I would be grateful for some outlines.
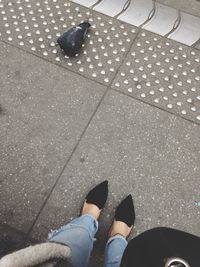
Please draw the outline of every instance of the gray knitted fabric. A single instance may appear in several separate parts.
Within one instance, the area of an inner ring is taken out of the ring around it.
[[[61,267],[65,266],[67,267],[71,267],[67,260],[70,256],[71,255],[71,251],[69,247],[62,244],[55,243],[51,242],[45,242],[47,243],[43,243],[28,247],[17,251],[7,255],[0,259],[0,267],[28,267],[32,266],[43,267]]]

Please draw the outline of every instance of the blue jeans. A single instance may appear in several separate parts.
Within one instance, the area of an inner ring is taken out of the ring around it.
[[[71,256],[69,260],[74,267],[87,267],[89,263],[90,256],[93,248],[93,244],[96,239],[94,238],[96,233],[98,229],[98,222],[93,216],[89,215],[83,215],[73,220],[68,224],[61,227],[60,229],[56,230],[49,234],[48,240],[61,243],[66,245],[70,247],[71,251]],[[105,256],[104,267],[119,267],[120,265],[122,256],[127,245],[127,240],[120,235],[116,235],[108,240],[105,251]]]

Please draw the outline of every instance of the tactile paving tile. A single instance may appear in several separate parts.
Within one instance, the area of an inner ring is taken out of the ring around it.
[[[200,123],[200,52],[195,49],[187,47],[178,43],[148,32],[143,30],[140,33],[133,45],[126,59],[120,69],[112,85],[113,88],[150,104],[161,108],[172,113],[177,114],[196,123]]]
[[[31,52],[81,74],[85,76],[107,85],[110,83],[132,43],[136,35],[137,29],[127,24],[119,22],[97,12],[76,4],[69,1],[57,0],[46,0],[42,1],[34,0],[20,0],[14,1],[0,0],[0,39],[10,43],[15,46],[18,46],[27,51]],[[64,55],[58,46],[56,46],[56,41],[59,36],[68,29],[88,18],[92,26],[89,33],[83,49],[80,55],[71,59]]]

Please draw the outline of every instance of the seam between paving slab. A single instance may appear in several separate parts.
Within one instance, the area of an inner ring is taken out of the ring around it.
[[[182,116],[178,114],[172,113],[174,112],[166,111],[167,110],[160,108],[162,107],[152,105],[152,104],[141,99],[139,99],[133,96],[129,95],[128,96],[125,92],[119,91],[113,88],[110,88],[110,91],[113,91],[123,95],[126,96],[130,97],[136,101],[138,101],[150,106],[160,110],[163,112],[169,113],[169,114],[174,116],[180,119],[182,119],[189,122],[194,124],[198,126],[200,126],[200,124],[197,123],[192,120],[189,119]]]
[[[91,121],[92,121],[100,106],[102,102],[107,94],[110,89],[111,91],[111,86],[119,71],[121,66],[124,62],[126,58],[126,57],[130,51],[132,46],[137,39],[138,33],[139,35],[140,30],[139,30],[134,39],[128,50],[127,50],[126,54],[121,62],[121,63],[114,76],[111,81],[109,87],[108,85],[95,110],[92,115],[84,129],[77,142],[72,151],[72,152],[66,162],[54,184],[47,197],[43,203],[38,213],[29,230],[26,235],[30,235],[32,230],[40,215],[42,211],[46,205],[50,197],[59,181],[63,173],[71,159],[83,137],[89,126]],[[115,91],[116,93],[118,92],[116,91]],[[92,81],[94,82],[93,79]],[[86,79],[88,79],[87,77]]]
[[[55,62],[52,61],[46,57],[40,56],[40,55],[33,52],[27,50],[21,46],[18,46],[11,43],[3,39],[0,39],[0,42],[2,42],[8,45],[10,45],[29,54],[33,55],[50,63],[56,64],[55,65],[63,68],[81,76],[82,77],[98,83],[107,87],[111,86],[117,73],[118,73],[122,65],[131,49],[131,48],[137,39],[137,38],[139,34],[142,29],[141,27],[136,27],[129,24],[125,22],[122,23],[128,26],[132,26],[132,27],[137,29],[138,30],[130,45],[129,49],[127,50],[120,63],[115,72],[115,75],[107,85],[103,82],[101,82],[81,74],[81,73],[74,70],[68,68],[63,65],[60,64],[55,61]],[[102,14],[94,10],[92,11],[98,14],[103,15],[109,19],[111,18],[111,17],[105,14]],[[83,6],[77,3],[74,3],[81,8]],[[115,22],[119,21],[115,18],[112,18],[112,20],[117,21]],[[91,9],[87,8],[85,8],[89,10]]]
[[[2,11],[4,15],[2,17],[2,25],[0,28],[0,38],[23,48],[31,52],[38,54],[46,59],[54,61],[68,69],[72,69],[81,74],[108,86],[126,51],[129,47],[135,36],[136,32],[136,28],[131,26],[119,24],[116,20],[114,22],[118,24],[117,28],[113,26],[113,20],[94,11],[92,12],[87,8],[78,6],[68,1],[57,0],[50,3],[47,1],[41,4],[39,2],[40,11],[37,4],[31,7],[31,4],[27,4],[25,0],[22,0],[24,7],[18,5],[15,10],[7,6]],[[93,30],[88,32],[88,37],[85,43],[87,44],[87,50],[83,48],[78,58],[70,58],[63,54],[60,48],[56,47],[56,39],[71,26],[79,25],[81,18],[85,18],[91,22]],[[55,10],[55,13],[48,13],[52,10]],[[108,59],[108,52],[110,54]],[[114,66],[111,66],[114,62]]]
[[[88,122],[81,135],[78,141],[74,147],[73,150],[70,155],[60,173],[50,192],[45,200],[42,205],[35,219],[32,224],[27,233],[24,233],[29,237],[31,237],[31,233],[38,219],[45,207],[51,196],[61,177],[68,165],[77,149],[85,134],[91,122],[95,116],[106,96],[110,92],[114,92],[112,93],[118,94],[125,95],[123,96],[129,97],[128,95],[122,92],[117,91],[109,86],[104,93],[97,106],[91,117]],[[161,112],[171,113],[169,114],[177,117],[181,117],[178,119],[183,119],[187,121],[191,122],[195,124],[194,122],[184,118],[180,116],[176,116],[176,115],[170,112],[166,112],[166,111],[156,106],[157,109],[163,111]],[[149,106],[153,106],[141,100],[140,102],[141,102]],[[138,99],[131,97],[132,98],[137,101]]]
[[[111,87],[118,91],[123,91],[127,95],[132,96],[136,99],[140,100],[153,106],[182,118],[199,125],[199,114],[191,113],[193,111],[198,111],[193,109],[192,109],[189,103],[193,104],[194,108],[198,107],[199,103],[196,99],[200,100],[199,91],[199,84],[197,84],[200,79],[198,70],[199,68],[199,51],[189,48],[189,50],[184,50],[186,46],[181,44],[182,43],[167,40],[159,35],[150,33],[145,30],[141,30],[138,35],[138,38],[132,47],[130,55],[129,53],[130,58],[126,58],[126,61],[121,68],[121,72]],[[197,73],[194,71],[198,77],[193,77],[192,71],[197,69]],[[174,68],[174,74],[169,73],[172,65]],[[145,53],[148,52],[146,59],[140,60],[145,56],[141,53]],[[163,76],[159,78],[162,69],[164,69]],[[152,64],[156,66],[152,69],[148,67]],[[184,57],[185,62],[184,69],[183,66],[183,62],[181,62]],[[135,81],[141,81],[145,84],[139,82],[137,87]],[[153,69],[156,76],[151,76]],[[186,76],[182,76],[184,71],[188,75]],[[198,102],[194,103],[190,102],[190,99]],[[171,81],[164,79],[171,77]],[[150,89],[153,94],[150,97]],[[157,103],[156,101],[157,96],[159,101]],[[160,100],[161,104],[157,104]],[[180,110],[178,106],[180,102]],[[158,91],[163,88],[163,91]],[[166,100],[164,104],[163,99]],[[173,45],[176,45],[175,49]],[[167,48],[167,54],[165,53]],[[152,60],[148,60],[152,57]],[[159,89],[160,85],[162,88]],[[163,60],[163,55],[165,55]]]
[[[0,44],[1,42],[5,44],[13,47],[20,50],[21,51],[22,51],[27,54],[29,54],[43,60],[48,62],[49,63],[61,68],[65,70],[73,73],[80,76],[93,82],[95,82],[106,87],[108,87],[104,85],[106,84],[102,82],[102,83],[98,81],[95,81],[95,80],[85,76],[80,73],[78,73],[75,71],[71,69],[69,69],[65,67],[64,66],[52,61],[47,58],[45,58],[43,57],[38,54],[33,53],[24,49],[21,47],[13,45],[13,44],[2,39],[0,40]],[[107,86],[111,86],[111,82],[110,84]],[[121,65],[120,66],[121,68]]]
[[[120,92],[119,91],[112,88],[111,87],[113,83],[113,82],[120,70],[120,69],[124,62],[127,58],[127,56],[130,51],[132,47],[136,42],[138,38],[139,35],[143,29],[139,28],[137,29],[139,29],[126,54],[122,60],[121,63],[116,71],[116,72],[113,78],[107,87],[109,88],[109,87],[117,92],[132,98],[138,101],[142,102],[151,106],[155,108],[157,108],[170,114],[172,114],[177,117],[181,118],[197,125],[199,125],[198,123],[194,121],[184,117],[179,114],[171,112],[170,111],[156,105],[153,105],[153,104],[137,98],[126,93]],[[81,76],[82,77],[89,80],[105,86],[105,84],[85,76],[78,72],[78,73],[75,71],[71,69],[65,68],[64,66],[50,60],[39,55],[26,50],[21,47],[13,45],[13,44],[8,42],[4,40],[0,40],[0,42],[6,43],[5,44],[13,47],[33,56],[35,56],[54,65],[63,69],[71,72]],[[169,40],[166,37],[160,37],[166,40],[166,39]],[[175,43],[182,45],[184,44],[177,42]],[[153,34],[156,35],[159,37],[161,36],[157,34]],[[200,51],[194,48],[192,48],[198,51]],[[187,46],[188,45],[183,45],[185,46]]]
[[[72,69],[67,68],[64,66],[52,61],[47,58],[45,58],[41,56],[40,55],[33,52],[27,50],[21,47],[15,45],[11,43],[6,41],[6,40],[1,39],[0,42],[1,44],[1,42],[5,44],[13,47],[22,51],[27,54],[29,54],[36,57],[48,62],[49,63],[61,68],[65,70],[73,73],[80,76],[93,82],[95,82],[106,87],[109,87],[111,86],[114,80],[119,72],[120,69],[122,65],[126,59],[127,56],[130,51],[132,46],[133,46],[136,41],[139,34],[142,29],[138,28],[138,31],[129,48],[126,52],[126,54],[121,61],[119,67],[116,69],[114,77],[111,80],[107,86],[105,84],[105,83],[95,80],[89,77],[87,77],[76,71]]]
[[[151,104],[142,100],[138,100],[138,99],[125,93],[118,91],[108,86],[102,97],[99,102],[96,108],[88,122],[82,133],[73,150],[66,162],[64,166],[52,188],[50,192],[45,200],[42,205],[37,215],[28,232],[27,233],[28,236],[30,236],[33,229],[39,217],[46,205],[53,192],[59,181],[61,177],[68,165],[68,164],[72,158],[84,136],[91,122],[96,114],[104,99],[108,93],[109,91],[113,91],[115,94],[119,94],[123,95],[127,97],[130,97],[137,101],[139,101],[147,105],[152,106],[162,111],[163,112],[170,113],[168,114],[175,116],[180,118],[178,119],[183,119],[190,122],[190,123],[197,124],[193,121],[177,115],[171,112],[166,111],[159,107],[151,105]],[[111,85],[118,73],[117,71],[115,77],[114,75],[112,82],[111,81]],[[129,52],[128,50],[127,55]],[[137,39],[136,37],[135,40]]]
[[[51,195],[59,181],[65,169],[73,156],[73,155],[82,139],[90,124],[90,123],[95,115],[104,98],[107,93],[109,89],[109,87],[107,87],[106,90],[100,100],[95,110],[90,118],[78,140],[71,153],[57,178],[48,195],[42,205],[35,219],[32,224],[27,233],[27,235],[31,235],[30,234],[41,213],[49,199]]]

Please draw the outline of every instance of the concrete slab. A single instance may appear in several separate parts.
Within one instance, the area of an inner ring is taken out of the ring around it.
[[[200,61],[200,51],[193,48],[190,48],[181,44],[146,31],[141,31],[131,49],[113,82],[112,87],[113,88],[143,101],[190,120],[200,124]]]
[[[166,36],[169,32],[173,30],[174,28],[175,23],[177,22],[179,18],[179,14],[178,10],[175,9],[159,3],[155,3],[155,12],[151,19],[143,26],[143,28],[152,32],[159,34],[163,36]]]
[[[135,229],[132,236],[156,226],[170,226],[199,235],[199,221],[200,209],[195,203],[199,197],[200,186],[199,182],[200,164],[200,130],[199,126],[121,94],[111,90],[104,99],[84,136],[40,216],[32,232],[33,238],[45,239],[49,230],[54,229],[69,221],[71,217],[77,216],[83,201],[89,189],[104,179],[109,179],[109,198],[100,220],[100,229],[96,246],[99,252],[103,253],[105,243],[109,228],[113,218],[115,206],[130,192],[134,197],[136,212],[136,220]],[[102,261],[102,253],[100,257]]]
[[[1,107],[0,122],[0,153],[1,157],[0,164],[0,197],[1,201],[0,210],[0,222],[8,224],[26,232],[35,218],[40,208],[50,191],[90,119],[98,104],[106,88],[89,80],[58,67],[3,43],[1,43],[0,58],[1,77],[0,102]]]
[[[198,0],[181,0],[183,1],[175,0],[155,0],[158,2],[180,10],[192,15],[199,16],[200,18],[200,1]]]
[[[170,3],[173,1],[160,1],[168,4],[162,4],[158,1],[148,0],[136,0],[130,1],[122,0],[111,3],[109,0],[103,0],[89,8],[91,8],[109,16],[115,17],[121,21],[128,23],[135,26],[140,27],[155,33],[163,36],[167,36],[171,39],[189,46],[193,46],[200,38],[199,23],[200,25],[200,17],[192,15],[190,2],[188,6],[188,1],[184,1],[184,8],[186,5],[186,11],[184,12],[179,10],[179,2],[175,1],[176,3],[174,9],[174,3]],[[87,1],[82,0],[78,0],[78,3],[84,6],[89,7]],[[199,10],[198,3],[196,6],[195,0],[192,0],[191,3],[194,9],[196,8]],[[187,12],[189,9],[189,15]]]
[[[36,0],[31,1],[23,0],[19,2],[11,2],[7,0],[3,3],[0,2],[0,12],[3,14],[0,17],[0,39],[20,48],[44,58],[83,75],[106,85],[110,84],[122,61],[129,49],[136,35],[136,28],[124,23],[118,22],[104,15],[69,1],[58,0],[56,1],[43,1],[39,2]],[[72,27],[79,24],[82,20],[89,20],[92,26],[81,54],[77,57],[70,59],[64,55],[60,49],[56,44],[58,37]]]
[[[180,12],[180,21],[177,28],[171,33],[167,37],[178,42],[183,43],[189,46],[193,46],[194,45],[199,41],[200,37],[200,31],[199,27],[200,23],[200,18],[183,12]]]
[[[131,1],[129,7],[117,18],[119,19],[126,22],[136,26],[139,27],[143,25],[147,21],[151,18],[154,11],[154,2],[151,0],[133,0],[135,1]]]

